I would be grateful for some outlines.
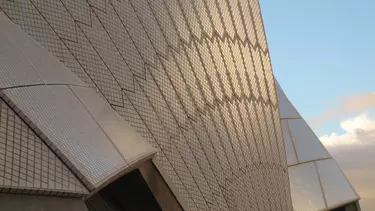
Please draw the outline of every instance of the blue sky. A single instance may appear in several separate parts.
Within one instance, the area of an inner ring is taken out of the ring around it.
[[[375,1],[370,0],[345,1],[341,0],[318,0],[312,1],[290,0],[280,1],[260,0],[261,7],[274,74],[289,98],[304,118],[308,120],[317,116],[332,107],[333,101],[338,98],[363,93],[375,91],[375,28],[374,24],[375,16]],[[340,132],[339,121],[347,116],[342,116],[326,120],[316,131],[318,136],[333,132]],[[375,117],[375,113],[371,111],[371,116]]]

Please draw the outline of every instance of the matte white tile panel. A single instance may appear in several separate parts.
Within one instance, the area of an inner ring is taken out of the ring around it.
[[[288,118],[302,118],[288,99],[277,81],[275,79],[276,83],[275,84],[277,96],[278,98],[279,110],[281,119]]]
[[[287,120],[281,120],[282,125],[281,123],[282,128],[284,143],[285,147],[285,151],[288,165],[293,165],[298,163],[297,157],[296,154],[291,137]]]
[[[333,159],[325,159],[327,160],[316,161],[318,172],[320,176],[321,181],[327,202],[328,208],[340,206],[359,199],[358,195],[354,191],[337,164]]]
[[[308,125],[303,119],[289,119],[288,122],[294,144],[296,149],[298,160],[300,162],[304,162],[331,157],[320,141]]]
[[[307,163],[294,166],[288,168],[291,188],[291,192],[293,205],[295,211],[315,211],[324,209],[325,205],[324,200],[320,186],[316,168],[313,162],[309,162],[311,163]]]

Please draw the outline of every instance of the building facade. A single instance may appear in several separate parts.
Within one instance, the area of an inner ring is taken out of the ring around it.
[[[360,198],[351,185],[335,161],[319,140],[307,123],[297,111],[288,99],[279,84],[276,81],[276,90],[278,98],[279,108],[285,146],[288,168],[293,207],[295,211],[317,210],[354,211],[360,210],[358,202]]]
[[[188,211],[219,210],[241,211],[250,210],[293,210],[286,155],[277,95],[259,5],[257,0],[17,0],[0,0],[1,15],[0,36],[0,115],[0,210],[80,210],[99,211],[142,210],[184,210]]]

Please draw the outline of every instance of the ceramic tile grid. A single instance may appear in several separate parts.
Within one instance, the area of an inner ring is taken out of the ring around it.
[[[5,29],[0,32],[0,41],[2,58],[1,63],[2,80],[0,84],[0,94],[14,110],[55,152],[77,175],[90,189],[98,187],[104,182],[109,182],[111,177],[125,170],[126,166],[135,164],[149,158],[157,151],[147,141],[143,141],[139,134],[133,131],[113,109],[89,87],[81,87],[86,85],[79,78],[17,26],[13,23],[1,11],[0,16],[0,28]],[[40,82],[35,84],[32,76],[39,78]],[[116,153],[120,150],[123,155]],[[66,86],[68,83],[71,87]]]
[[[31,127],[35,129],[41,136],[55,151],[60,158],[71,168],[90,190],[96,188],[112,176],[128,165],[125,159],[118,151],[111,141],[81,102],[68,86],[64,85],[51,85],[49,86],[31,86],[7,89],[2,91],[6,100],[17,109],[21,111],[21,115],[25,115],[28,120],[32,122]]]
[[[254,206],[261,210],[292,210],[286,161],[276,97],[274,82],[259,6],[257,0],[117,0],[88,1],[82,0],[2,0],[0,6],[5,14],[48,50],[98,93],[151,144],[161,150],[153,160],[155,164],[175,194],[185,210],[251,210]],[[239,188],[244,193],[238,198]],[[252,196],[257,196],[257,201],[252,200]]]
[[[4,192],[30,194],[53,195],[60,196],[81,196],[88,193],[86,189],[76,177],[42,140],[27,126],[3,100],[0,100],[0,192]]]

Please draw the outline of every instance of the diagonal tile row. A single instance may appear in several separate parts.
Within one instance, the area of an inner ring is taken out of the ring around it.
[[[94,1],[73,0],[45,1],[34,0],[16,1],[2,3],[0,6],[10,18],[61,61],[83,81],[96,91],[151,144],[161,151],[152,159],[185,210],[250,210],[255,206],[262,210],[291,210],[291,204],[286,161],[274,82],[257,0],[226,1],[206,0],[186,1],[174,0],[142,1],[116,0]],[[243,187],[242,202],[237,201],[238,187]],[[261,196],[257,202],[250,200],[253,195]]]
[[[0,102],[0,192],[12,192],[23,193],[56,195],[61,196],[80,196],[88,193],[86,189],[71,171],[67,167],[55,154],[32,130],[2,99]]]
[[[154,154],[157,150],[146,142],[101,98],[95,93],[44,49],[28,36],[16,25],[10,22],[4,15],[0,14],[0,27],[5,30],[0,33],[0,49],[1,54],[0,71],[1,79],[0,84],[1,90],[0,97],[26,122],[58,157],[71,169],[90,191],[95,188],[99,188],[130,170],[136,165]]]

